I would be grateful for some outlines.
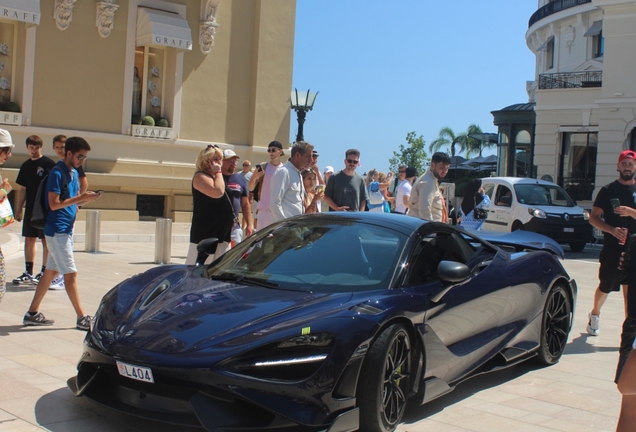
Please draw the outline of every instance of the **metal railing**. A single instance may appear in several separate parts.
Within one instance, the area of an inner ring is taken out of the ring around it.
[[[528,27],[530,27],[535,23],[540,20],[548,16],[566,9],[574,7],[580,5],[593,2],[590,0],[555,0],[542,7],[537,10],[530,18]]]
[[[541,74],[539,76],[539,89],[553,89],[576,88],[601,87],[603,71],[587,71],[585,72],[569,72],[563,73]]]
[[[591,200],[595,185],[593,177],[563,177],[561,185],[566,191],[570,196],[573,199],[577,201],[586,200]]]

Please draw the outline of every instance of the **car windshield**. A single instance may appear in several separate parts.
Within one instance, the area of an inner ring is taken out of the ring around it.
[[[560,187],[556,185],[532,184],[519,184],[514,186],[517,196],[518,202],[529,205],[543,205],[567,207],[574,207],[575,204],[566,192]]]
[[[317,292],[343,292],[371,290],[388,288],[404,245],[408,236],[388,228],[355,221],[349,218],[316,219],[314,220],[289,221],[251,237],[230,251],[219,261],[212,264],[207,273],[210,278],[235,277],[240,284],[241,276],[253,282],[267,282],[270,286],[277,285],[276,289],[290,289]]]

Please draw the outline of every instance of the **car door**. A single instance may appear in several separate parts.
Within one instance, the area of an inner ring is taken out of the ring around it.
[[[476,240],[469,242],[461,235],[452,230],[438,229],[423,236],[419,247],[416,251],[406,282],[406,286],[414,286],[416,292],[431,296],[443,289],[444,285],[439,279],[436,268],[441,260],[458,262],[468,265],[472,271],[472,278],[465,283],[455,286],[436,303],[431,303],[426,315],[424,336],[426,356],[426,377],[434,376],[447,382],[451,382],[478,367],[507,342],[506,337],[499,328],[504,315],[507,299],[505,278],[500,274],[495,277],[497,265],[493,262],[501,259],[497,254],[497,250]]]
[[[506,184],[488,183],[483,186],[486,192],[486,186],[492,187],[491,192],[491,205],[489,209],[489,213],[482,229],[487,231],[506,232],[510,232],[513,216],[513,206],[515,201],[513,189],[510,185]]]

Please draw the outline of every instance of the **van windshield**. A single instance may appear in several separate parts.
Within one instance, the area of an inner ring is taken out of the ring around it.
[[[560,187],[556,185],[526,184],[519,184],[514,186],[515,191],[519,202],[528,205],[543,205],[567,207],[573,207],[576,205],[566,192]]]

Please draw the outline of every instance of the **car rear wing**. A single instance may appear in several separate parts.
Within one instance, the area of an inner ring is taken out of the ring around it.
[[[511,247],[519,251],[526,249],[537,250],[544,250],[552,253],[563,259],[565,258],[564,251],[560,245],[552,239],[546,236],[537,233],[526,231],[519,230],[509,233],[503,233],[483,231],[473,232],[479,237],[488,242],[497,246],[507,247]]]

